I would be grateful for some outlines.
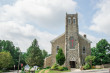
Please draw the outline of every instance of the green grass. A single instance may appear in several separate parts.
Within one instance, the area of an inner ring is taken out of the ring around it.
[[[0,73],[4,72],[0,70]]]
[[[45,73],[46,72],[44,71],[48,69],[44,69],[41,73]]]
[[[38,73],[42,70],[38,70],[36,71],[34,72],[37,73]]]

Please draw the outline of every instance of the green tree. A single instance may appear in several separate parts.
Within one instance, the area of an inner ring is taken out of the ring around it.
[[[101,65],[102,63],[105,64],[110,63],[110,52],[109,54],[110,48],[110,44],[108,43],[109,42],[104,39],[101,39],[96,45],[96,47],[93,47],[91,50],[91,54],[92,56],[96,56],[95,61],[94,59],[93,65]]]
[[[13,59],[10,53],[8,52],[7,52],[3,51],[5,52],[0,52],[0,69],[7,68],[8,68],[13,65]]]
[[[19,47],[15,47],[13,43],[14,42],[12,42],[8,40],[0,40],[0,52],[1,52],[5,51],[10,52],[11,55],[14,61],[14,66],[15,64],[17,68],[18,67],[18,63],[19,55]],[[25,64],[25,59],[23,63]],[[21,58],[23,57],[22,55]],[[23,62],[23,59],[22,60]],[[11,66],[10,67],[11,69]],[[13,67],[12,66],[12,68],[13,68]]]
[[[44,58],[48,57],[48,52],[46,50],[42,50],[43,59],[46,59]]]
[[[42,67],[43,65],[44,60],[43,59],[42,52],[39,48],[38,43],[36,39],[34,39],[31,46],[28,48],[27,52],[26,63],[30,65],[31,66],[37,65],[38,66]]]
[[[95,56],[90,56],[90,55],[86,57],[85,60],[87,63],[91,65],[91,69],[92,67],[92,63],[95,59]]]
[[[58,50],[58,54],[56,56],[56,61],[59,65],[63,65],[65,61],[65,57],[62,49],[61,48]]]

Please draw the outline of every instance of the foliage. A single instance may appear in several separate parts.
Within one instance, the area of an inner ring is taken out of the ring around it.
[[[11,55],[13,59],[15,67],[16,66],[17,67],[18,66],[19,56],[20,52],[19,54],[19,47],[15,47],[13,43],[14,42],[12,42],[8,40],[0,40],[0,52],[6,51],[10,52]],[[25,60],[23,59],[21,59],[20,63],[24,63],[22,64],[25,65]],[[13,64],[9,67],[10,69]],[[21,58],[23,57],[22,55]],[[13,68],[13,67],[12,66],[12,68]]]
[[[90,55],[86,57],[85,60],[86,62],[90,64],[90,61],[94,61],[95,57],[96,56],[90,56]]]
[[[43,65],[44,60],[43,59],[42,52],[39,47],[38,44],[37,40],[35,39],[34,39],[31,46],[28,48],[27,52],[26,63],[30,65],[31,66],[38,65],[36,66],[42,67]]]
[[[66,71],[69,69],[67,67],[63,67],[63,70]]]
[[[58,69],[58,65],[56,64],[55,64],[50,68],[53,70],[54,70]]]
[[[110,52],[109,54],[110,50],[110,44],[108,43],[109,42],[104,39],[100,40],[96,45],[96,47],[93,47],[91,50],[91,54],[92,56],[96,56],[95,61],[94,59],[93,65],[98,65],[110,63]]]
[[[42,50],[43,59],[46,59],[44,58],[48,57],[48,52],[46,50]]]
[[[56,61],[59,65],[63,65],[65,61],[65,57],[62,49],[61,48],[58,50],[58,54],[56,56]]]
[[[86,71],[86,69],[90,69],[91,67],[89,63],[85,64],[83,67]]]
[[[10,53],[11,52],[7,52],[3,51],[5,52],[0,52],[0,69],[6,68],[10,68],[8,67],[11,66],[13,63],[13,59]]]
[[[39,67],[38,66],[37,70],[41,70],[43,68]]]
[[[24,67],[23,66],[21,70],[24,71]]]
[[[63,67],[62,66],[58,66],[58,70],[61,71],[63,71]]]
[[[47,67],[46,68],[46,69],[50,69],[52,67],[49,66]]]

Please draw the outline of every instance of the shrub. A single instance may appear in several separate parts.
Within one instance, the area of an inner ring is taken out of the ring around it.
[[[58,50],[58,54],[56,56],[56,61],[59,65],[63,65],[65,61],[65,56],[62,49],[61,48]]]
[[[50,69],[52,67],[49,66],[47,67],[46,68],[46,69]]]
[[[54,70],[58,69],[58,65],[56,64],[55,64],[50,68],[53,70]]]
[[[22,71],[24,71],[24,67],[22,67]]]
[[[38,66],[37,70],[41,70],[43,68],[39,67]]]
[[[69,69],[67,67],[63,67],[64,72],[65,71]]]
[[[58,66],[58,70],[61,71],[63,71],[63,67],[62,66]]]
[[[86,69],[90,69],[91,68],[90,64],[86,63],[88,64],[86,64],[82,67],[86,70]]]

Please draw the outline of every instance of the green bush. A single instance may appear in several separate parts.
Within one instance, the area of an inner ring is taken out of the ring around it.
[[[52,67],[49,66],[47,67],[46,68],[46,69],[50,69]]]
[[[58,50],[58,54],[56,56],[56,61],[60,66],[64,64],[65,60],[65,56],[62,49],[61,48]]]
[[[86,69],[90,69],[91,68],[90,64],[86,63],[88,64],[86,64],[82,67],[86,70]]]
[[[41,70],[43,68],[39,67],[38,66],[37,70]]]
[[[63,67],[64,72],[65,71],[69,69],[67,67]]]
[[[22,71],[24,71],[24,67],[22,67]]]
[[[55,64],[50,68],[53,70],[54,70],[58,69],[58,65],[56,64]]]
[[[58,66],[58,70],[61,71],[63,71],[63,67],[62,66]]]

